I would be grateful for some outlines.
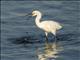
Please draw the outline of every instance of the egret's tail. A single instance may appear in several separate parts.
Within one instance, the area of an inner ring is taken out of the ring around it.
[[[62,26],[60,24],[57,29],[58,30],[62,28]]]

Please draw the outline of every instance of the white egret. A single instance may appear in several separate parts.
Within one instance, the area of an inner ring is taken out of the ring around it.
[[[42,13],[40,11],[36,10],[32,12],[32,16],[36,16],[35,21],[35,22],[37,26],[38,27],[43,30],[45,31],[46,39],[47,44],[48,42],[48,37],[47,39],[48,33],[52,33],[55,37],[55,44],[56,42],[56,31],[62,28],[62,27],[58,22],[52,21],[40,21],[42,16]]]

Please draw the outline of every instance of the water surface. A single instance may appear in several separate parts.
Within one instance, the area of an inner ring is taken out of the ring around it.
[[[36,47],[41,48],[45,47],[44,46],[45,36],[44,32],[36,27],[34,19],[36,18],[32,17],[25,16],[25,14],[32,12],[32,11],[38,9],[36,10],[40,10],[43,14],[42,20],[52,20],[57,21],[61,23],[63,27],[63,29],[57,32],[58,42],[60,47],[63,47],[63,49],[59,54],[58,52],[58,57],[54,59],[57,60],[79,60],[80,58],[80,48],[79,50],[80,46],[80,20],[79,15],[80,17],[79,13],[80,11],[79,6],[80,8],[80,2],[78,1],[79,2],[75,1],[73,2],[63,1],[1,1],[1,60],[38,60],[38,58],[36,54]],[[52,36],[54,36],[50,34],[49,36],[49,40],[54,40]],[[29,42],[26,42],[25,39],[26,38]]]

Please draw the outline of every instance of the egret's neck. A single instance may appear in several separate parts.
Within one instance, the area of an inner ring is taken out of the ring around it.
[[[40,20],[42,15],[40,14],[39,13],[36,17],[35,22],[38,27],[40,24]]]

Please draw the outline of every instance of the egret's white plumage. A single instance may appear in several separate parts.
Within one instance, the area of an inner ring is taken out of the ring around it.
[[[46,36],[47,36],[49,32],[56,36],[56,31],[62,28],[62,27],[58,22],[52,21],[40,21],[42,16],[42,13],[41,12],[36,10],[37,11],[33,11],[32,14],[32,16],[36,16],[35,22],[37,26],[38,27],[45,31]]]

